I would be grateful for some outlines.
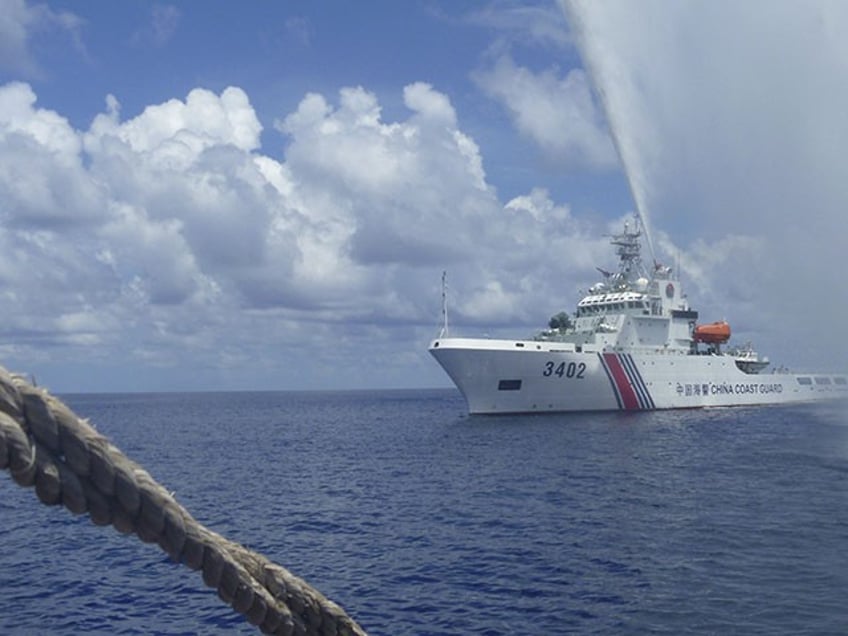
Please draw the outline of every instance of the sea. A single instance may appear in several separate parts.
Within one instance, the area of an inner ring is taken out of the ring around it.
[[[843,403],[773,407],[531,416],[468,416],[461,396],[454,389],[397,391],[110,394],[64,395],[63,400],[171,491],[199,522],[285,566],[345,608],[371,635],[632,634],[847,634],[848,618],[848,411]],[[0,474],[0,634],[250,634],[259,633],[204,586],[201,575],[169,560],[158,548],[55,507],[46,507],[4,473]]]

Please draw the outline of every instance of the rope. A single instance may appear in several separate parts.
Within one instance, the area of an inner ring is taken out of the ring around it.
[[[86,421],[79,418],[59,399],[0,367],[0,469],[8,470],[15,482],[24,487],[34,487],[39,500],[46,505],[63,505],[74,514],[88,514],[95,525],[112,525],[123,534],[135,534],[144,542],[157,544],[174,562],[181,562],[193,570],[201,570],[204,584],[217,590],[219,597],[264,633],[285,635],[364,636],[366,632],[338,606],[308,584],[265,557],[219,535],[202,526],[159,484],[140,466],[129,459]]]

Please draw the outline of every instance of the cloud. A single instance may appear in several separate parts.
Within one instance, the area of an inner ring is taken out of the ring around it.
[[[12,71],[32,73],[36,66],[28,47],[29,27],[36,17],[28,8],[24,0],[9,0],[5,5],[4,11],[0,15],[0,68],[6,71]]]
[[[440,122],[447,126],[455,127],[457,123],[456,114],[447,96],[436,91],[428,84],[419,82],[405,87],[404,92],[404,103],[411,110],[416,112],[424,119],[436,122]]]
[[[312,40],[314,34],[314,30],[309,19],[304,17],[291,17],[286,19],[284,26],[286,35],[293,41],[303,46],[309,46]]]
[[[0,71],[15,73],[25,77],[38,77],[44,74],[31,49],[31,41],[41,32],[59,30],[69,35],[77,49],[83,49],[79,33],[84,23],[79,17],[68,11],[55,12],[45,4],[28,5],[26,0],[5,0],[0,15]]]
[[[542,188],[534,188],[530,194],[516,197],[507,203],[505,207],[508,210],[518,212],[516,213],[524,212],[530,215],[537,221],[544,222],[547,220],[567,221],[570,216],[570,211],[567,206],[555,204],[549,197],[548,191]]]
[[[600,170],[611,170],[619,164],[615,149],[605,127],[602,113],[597,108],[585,73],[580,69],[572,69],[562,78],[555,68],[536,74],[529,69],[517,65],[509,55],[503,54],[491,68],[475,73],[474,80],[489,96],[503,104],[510,114],[517,129],[537,144],[552,158],[564,165]]]
[[[424,84],[412,84],[404,90],[405,103],[414,113],[407,122],[387,123],[381,120],[381,110],[374,95],[361,88],[342,89],[339,108],[332,108],[321,95],[308,95],[296,111],[276,125],[292,139],[286,151],[286,167],[298,176],[304,215],[319,223],[322,229],[320,241],[336,257],[344,253],[355,267],[382,263],[411,268],[438,259],[454,260],[471,249],[465,237],[458,230],[472,219],[480,220],[498,205],[486,182],[476,144],[455,127],[455,114],[447,97]],[[307,238],[313,250],[319,238]],[[348,277],[357,270],[344,267]],[[346,287],[352,282],[344,277]]]
[[[844,359],[848,351],[840,335],[848,313],[844,299],[848,289],[837,263],[842,259],[842,239],[848,231],[848,193],[844,186],[844,149],[848,144],[848,89],[842,82],[848,45],[843,25],[848,24],[848,6],[828,2],[774,3],[695,2],[674,4],[659,2],[575,2],[568,5],[570,19],[579,33],[584,57],[605,103],[638,199],[656,227],[668,229],[684,251],[698,256],[703,244],[721,245],[733,235],[760,247],[756,264],[739,248],[732,263],[717,264],[712,282],[742,278],[757,282],[748,286],[750,304],[760,311],[756,328],[777,350],[790,351],[808,365],[831,358],[836,347]],[[726,309],[730,320],[735,308]]]
[[[155,47],[163,47],[171,41],[177,32],[182,15],[181,11],[173,5],[154,4],[150,9],[150,22],[139,29],[131,36],[131,42],[137,45],[149,45]]]
[[[249,151],[259,147],[259,138],[262,128],[245,93],[239,89],[230,87],[218,96],[206,90],[198,89],[191,91],[184,102],[174,98],[163,104],[147,107],[142,114],[130,121],[122,124],[118,121],[119,106],[114,98],[109,99],[110,109],[108,115],[98,115],[93,124],[93,140],[106,136],[114,136],[129,145],[132,151],[162,161],[185,159],[189,161],[208,148],[221,145],[231,145],[241,150]]]
[[[38,107],[34,90],[25,83],[0,85],[0,282],[9,311],[3,330],[5,359],[52,359],[77,353],[90,361],[129,357],[143,368],[177,366],[189,354],[213,368],[249,362],[302,383],[292,365],[309,350],[330,347],[345,364],[355,364],[357,346],[383,357],[423,355],[422,343],[433,334],[438,310],[438,282],[442,269],[449,269],[457,324],[532,328],[557,309],[550,300],[582,283],[606,249],[595,228],[583,225],[541,188],[503,204],[487,181],[479,146],[460,128],[450,98],[426,83],[411,83],[402,92],[409,116],[399,121],[385,121],[376,95],[360,87],[342,88],[335,103],[319,93],[306,95],[295,110],[275,122],[286,142],[278,159],[260,148],[262,126],[245,92],[233,86],[218,93],[194,88],[186,97],[148,106],[134,118],[122,119],[120,104],[112,95],[86,131],[77,131],[59,113]]]
[[[504,2],[495,2],[485,7],[471,12],[466,19],[469,23],[480,25],[501,33],[500,40],[492,47],[499,48],[506,46],[529,43],[542,46],[563,49],[571,45],[571,36],[562,14],[554,5],[546,3],[533,6],[526,3]]]
[[[52,111],[33,109],[36,97],[29,85],[19,83],[0,86],[0,110],[3,114],[2,129],[3,151],[0,155],[0,188],[4,201],[0,206],[0,212],[5,226],[30,231],[61,229],[70,225],[82,225],[96,222],[102,218],[101,194],[97,183],[92,181],[80,159],[81,143],[79,137],[64,118]]]

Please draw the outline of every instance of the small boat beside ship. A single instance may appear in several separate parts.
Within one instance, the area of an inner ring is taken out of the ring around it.
[[[599,269],[603,276],[578,303],[574,315],[560,315],[551,320],[550,328],[528,339],[460,338],[447,334],[447,320],[441,335],[430,343],[429,350],[462,393],[472,414],[664,409],[777,404],[848,397],[848,376],[824,373],[790,373],[782,370],[767,372],[770,362],[749,345],[736,349],[724,348],[731,338],[731,327],[726,321],[698,324],[699,313],[691,308],[673,269],[656,263],[648,270],[641,258],[641,227],[637,216],[632,229],[629,223],[611,241],[620,260],[617,273]]]

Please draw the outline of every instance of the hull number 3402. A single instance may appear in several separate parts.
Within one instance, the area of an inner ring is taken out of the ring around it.
[[[553,376],[579,379],[583,379],[586,368],[586,364],[582,362],[578,363],[572,362],[566,363],[561,361],[558,365],[553,361],[548,361],[545,365],[543,373],[545,377]]]

